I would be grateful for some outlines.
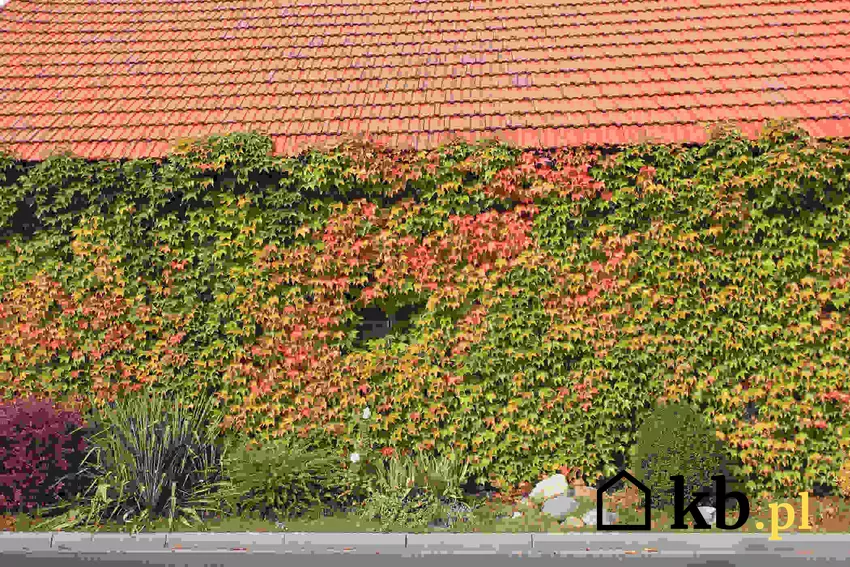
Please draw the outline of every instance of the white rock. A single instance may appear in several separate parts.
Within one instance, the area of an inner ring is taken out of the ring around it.
[[[564,518],[577,509],[579,505],[578,501],[568,496],[561,495],[547,500],[542,507],[542,512],[559,519]]]
[[[564,494],[569,490],[569,486],[563,474],[556,474],[537,483],[529,496],[531,499],[540,498],[546,499]]]
[[[582,520],[586,525],[591,526],[595,526],[597,518],[597,511],[595,509],[587,511],[582,518]],[[612,525],[614,521],[616,521],[618,517],[616,513],[603,510],[604,521],[605,525]]]
[[[715,525],[716,521],[716,510],[714,507],[706,506],[701,506],[696,508],[703,517],[707,523],[711,525]]]

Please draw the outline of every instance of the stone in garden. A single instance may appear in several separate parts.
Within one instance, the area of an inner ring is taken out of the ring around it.
[[[577,528],[584,527],[585,523],[580,518],[574,517],[569,517],[562,523],[568,527]]]
[[[716,516],[716,510],[714,507],[706,506],[701,506],[696,508],[708,524],[713,525],[715,524]]]
[[[585,525],[592,526],[596,526],[597,515],[597,511],[594,509],[585,513],[582,519]],[[603,510],[603,518],[605,525],[611,525],[619,517],[616,513]]]
[[[568,496],[557,496],[546,501],[542,507],[542,511],[547,514],[556,518],[561,519],[567,516],[578,508],[579,504],[578,501]]]
[[[431,528],[438,528],[442,529],[451,527],[451,522],[446,519],[441,518],[436,520],[429,522],[428,527]]]
[[[563,474],[556,474],[537,483],[529,496],[531,499],[540,498],[549,498],[568,493],[570,488]]]

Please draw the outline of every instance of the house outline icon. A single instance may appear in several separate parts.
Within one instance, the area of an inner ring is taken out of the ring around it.
[[[599,486],[597,489],[597,519],[596,526],[597,530],[608,531],[622,530],[626,529],[631,530],[640,530],[649,531],[651,527],[651,490],[625,470],[621,470],[618,474]],[[631,525],[604,525],[603,508],[603,496],[606,490],[617,483],[624,478],[625,478],[639,489],[644,494],[644,505],[645,511],[643,524]]]

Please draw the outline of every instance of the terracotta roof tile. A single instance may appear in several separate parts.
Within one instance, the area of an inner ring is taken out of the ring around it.
[[[317,0],[284,5],[277,0],[172,2],[165,0],[92,2],[88,0],[8,1],[0,10],[0,140],[7,140],[26,159],[38,159],[62,143],[88,157],[160,157],[177,138],[250,129],[272,133],[276,152],[291,151],[345,134],[371,134],[387,142],[424,148],[457,135],[469,139],[490,135],[523,144],[631,143],[652,136],[664,141],[705,141],[704,121],[735,118],[745,132],[756,133],[764,118],[799,117],[814,135],[847,136],[850,126],[850,1],[714,0],[609,2],[600,0]]]

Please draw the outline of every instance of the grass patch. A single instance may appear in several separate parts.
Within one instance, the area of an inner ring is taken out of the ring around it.
[[[286,521],[281,525],[247,513],[237,517],[209,518],[204,521],[204,531],[217,532],[316,532],[320,533],[341,532],[472,533],[556,533],[595,532],[595,527],[587,526],[579,528],[567,526],[542,512],[539,507],[522,503],[506,504],[481,498],[470,497],[466,502],[474,509],[468,515],[467,521],[458,521],[448,528],[400,528],[381,529],[380,521],[363,520],[355,513],[338,511],[328,516],[320,507],[312,508],[300,517]],[[799,530],[801,507],[799,502],[789,501],[795,508],[796,521],[794,527],[781,533],[850,533],[850,502],[838,497],[809,497],[809,513],[812,530]],[[749,519],[739,531],[743,533],[769,533],[770,512],[766,502],[753,505]],[[35,515],[20,514],[4,517],[0,525],[5,530],[24,532],[48,531],[39,526],[41,520]],[[654,511],[652,532],[678,532],[669,528],[673,521],[673,507]],[[636,524],[643,520],[642,513],[634,510],[619,511],[618,524]],[[593,499],[578,497],[579,507],[572,515],[578,517],[595,508]],[[169,532],[168,521],[164,519],[152,522],[145,532]],[[106,522],[97,531],[108,532],[126,531],[126,527],[116,522]],[[699,533],[727,533],[713,526]],[[522,516],[514,518],[510,517],[514,511],[522,511]],[[727,516],[730,523],[735,520],[734,512],[729,512]],[[176,526],[172,531],[194,531]],[[766,527],[760,530],[756,527],[758,521]],[[694,526],[688,515],[689,529]],[[90,528],[74,531],[94,531]],[[784,514],[779,519],[784,522]]]

